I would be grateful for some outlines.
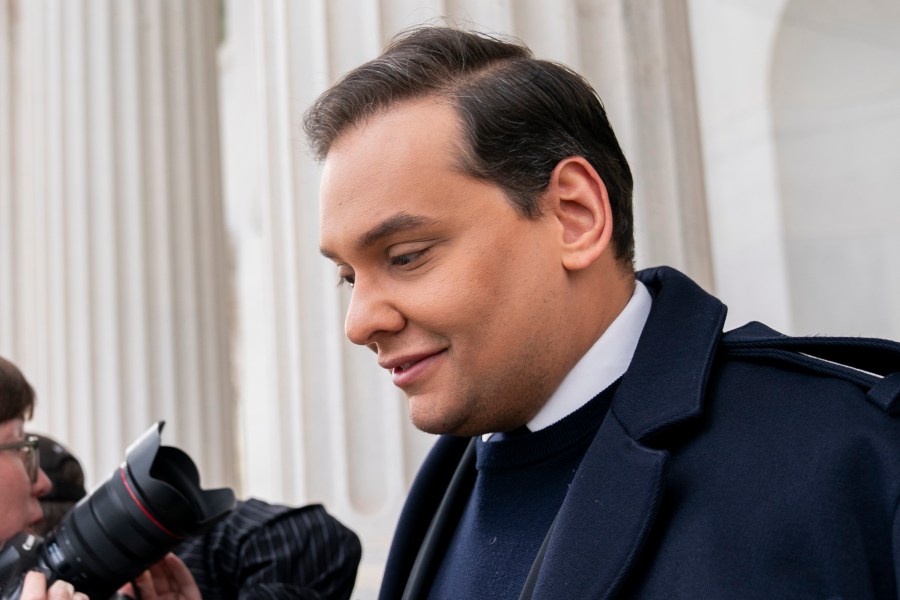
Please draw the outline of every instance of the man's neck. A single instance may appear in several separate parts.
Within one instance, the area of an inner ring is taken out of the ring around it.
[[[526,425],[532,433],[553,424],[579,408],[625,373],[630,363],[650,311],[652,299],[643,283],[636,282],[630,298],[619,313],[575,364],[545,404]],[[483,436],[486,441],[494,434],[490,433]]]

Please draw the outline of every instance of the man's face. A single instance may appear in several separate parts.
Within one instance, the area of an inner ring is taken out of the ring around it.
[[[27,529],[38,522],[44,516],[37,497],[50,491],[51,485],[46,475],[40,470],[37,482],[32,483],[20,451],[15,449],[0,451],[0,543],[6,541],[16,533]],[[0,444],[20,442],[25,439],[22,419],[11,419],[0,423]]]
[[[467,176],[456,166],[460,143],[457,116],[451,107],[430,100],[404,104],[373,118],[340,137],[327,155],[322,179],[320,232],[323,253],[336,263],[339,276],[353,286],[345,327],[349,340],[371,348],[407,397],[412,423],[426,432],[468,435],[507,430],[527,422],[548,399],[570,366],[564,357],[565,338],[560,300],[568,285],[557,247],[563,233],[551,216],[532,220],[521,218],[497,186]]]

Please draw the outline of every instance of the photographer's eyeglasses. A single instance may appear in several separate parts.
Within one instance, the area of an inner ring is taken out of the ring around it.
[[[4,444],[0,444],[0,450],[18,450],[21,458],[31,479],[32,484],[37,482],[40,462],[39,455],[38,437],[33,435],[27,435],[25,441]]]

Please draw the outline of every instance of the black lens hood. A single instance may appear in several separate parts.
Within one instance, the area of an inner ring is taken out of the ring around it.
[[[159,421],[128,447],[125,461],[120,469],[123,482],[135,501],[154,521],[177,537],[194,535],[205,530],[207,526],[232,509],[235,504],[235,496],[230,488],[201,490],[199,471],[188,455],[180,449],[161,445],[161,435],[166,421]]]

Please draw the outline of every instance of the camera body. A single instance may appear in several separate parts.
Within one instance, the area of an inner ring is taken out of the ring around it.
[[[203,532],[233,509],[236,497],[230,488],[201,490],[198,470],[188,455],[178,448],[161,445],[161,433],[165,422],[159,421],[128,448],[125,461],[100,487],[80,501],[66,516],[57,528],[45,538],[22,532],[10,539],[0,552],[0,600],[14,600],[19,598],[25,574],[30,570],[39,570],[47,576],[48,582],[63,578],[94,600],[107,600],[122,585],[130,581],[185,539]]]
[[[44,574],[49,580],[58,578],[53,569],[48,566],[44,557],[45,545],[42,537],[24,532],[20,532],[6,542],[0,555],[0,572],[2,576],[0,583],[0,598],[7,599],[19,598],[25,573],[31,570],[36,570]],[[58,552],[47,550],[48,554]]]

